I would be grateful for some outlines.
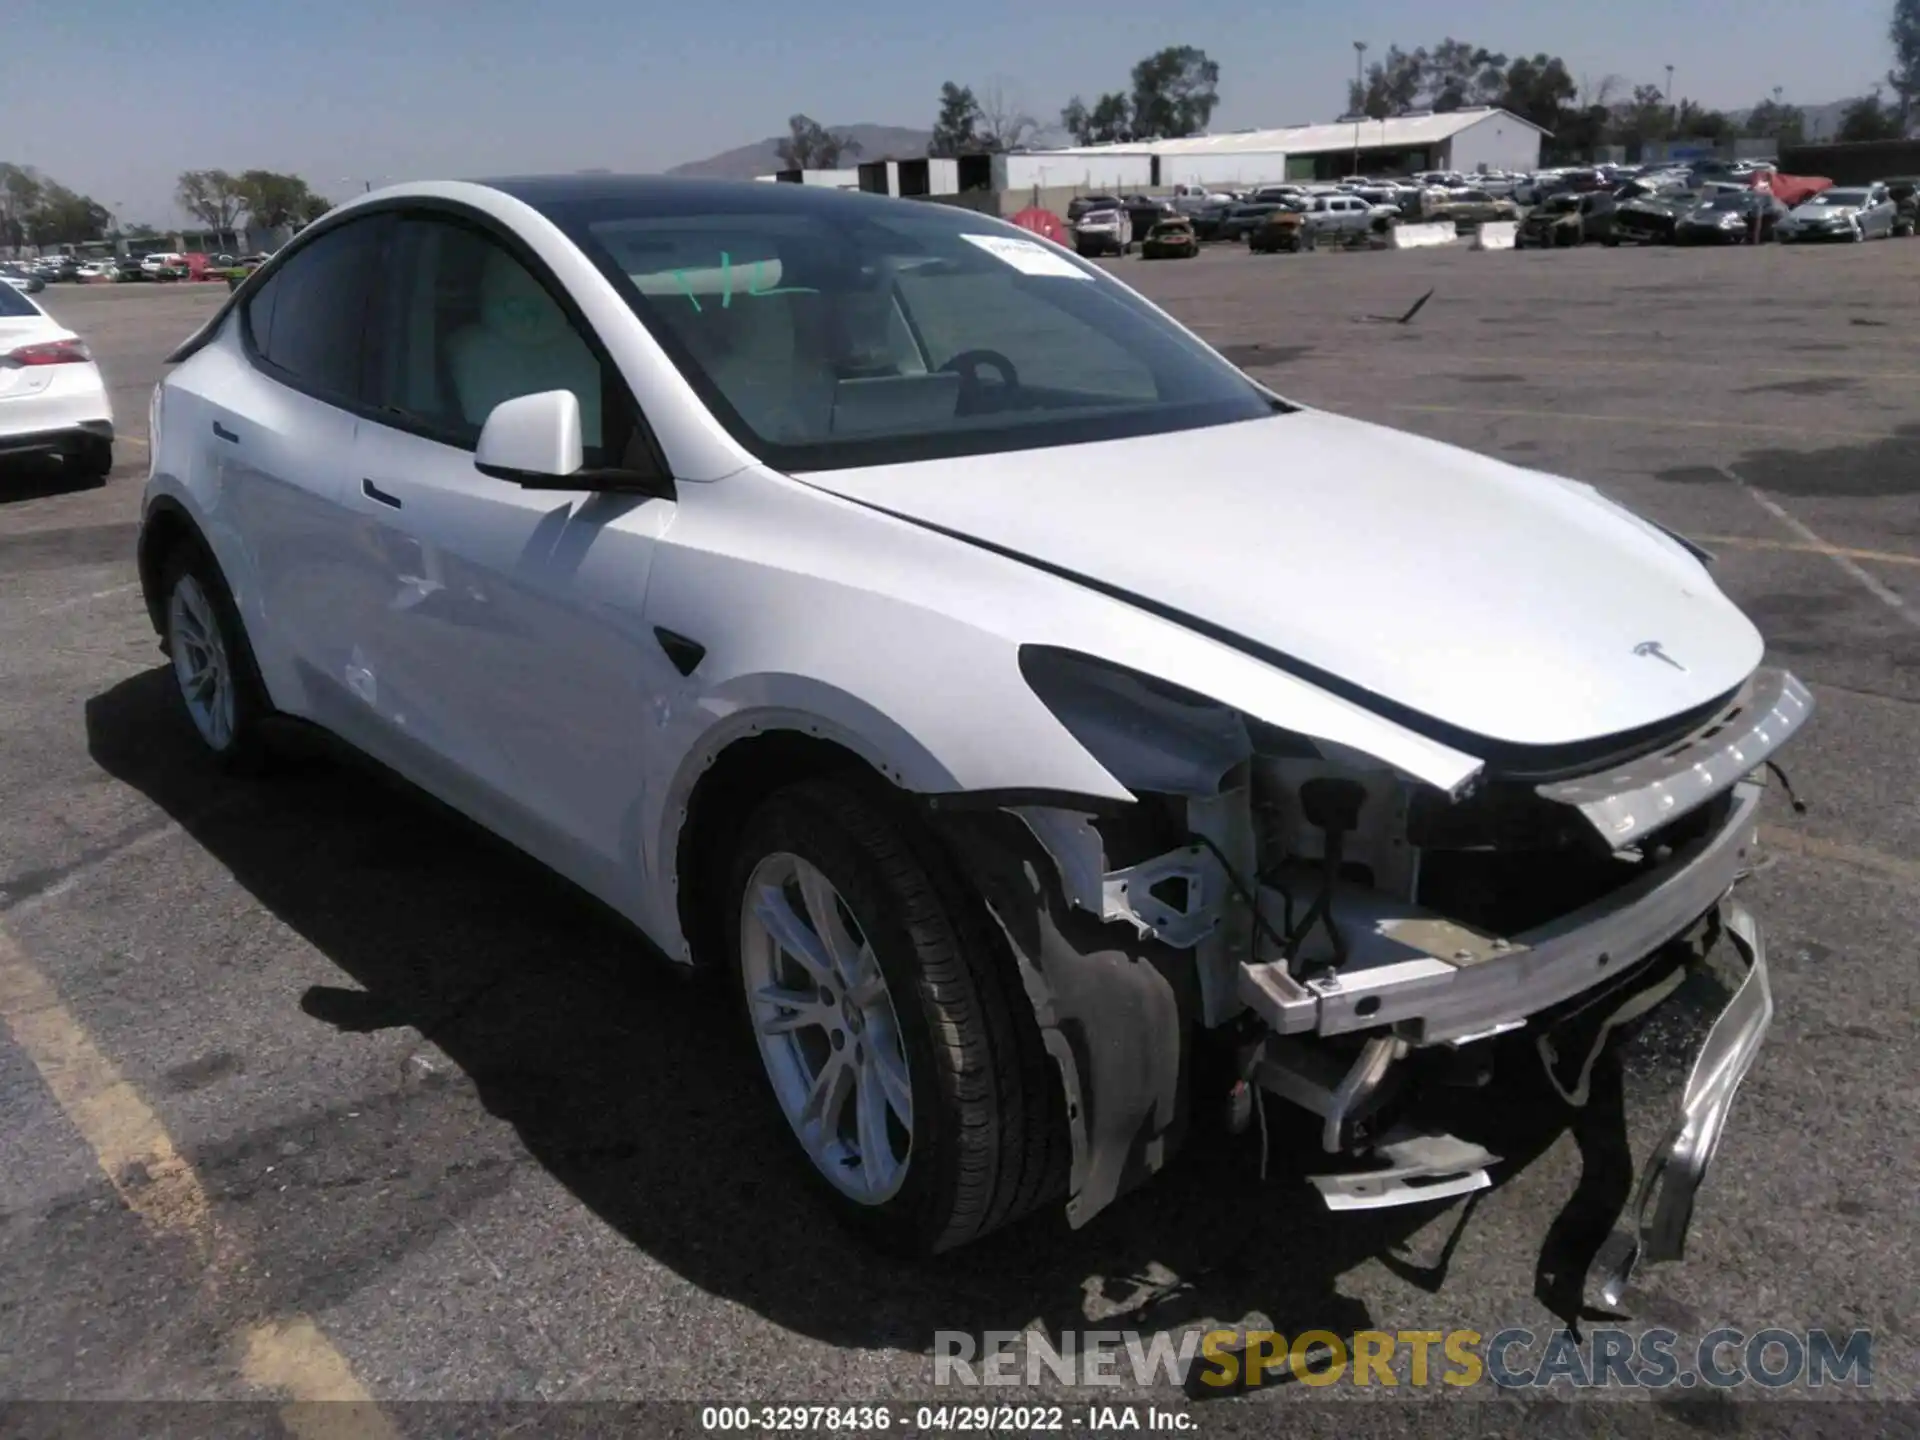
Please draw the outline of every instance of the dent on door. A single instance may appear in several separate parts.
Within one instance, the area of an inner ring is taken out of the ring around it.
[[[443,773],[435,785],[514,816],[510,833],[550,863],[602,895],[623,885],[622,820],[640,782],[647,698],[664,657],[641,615],[654,544],[672,509],[671,502],[636,497],[529,490],[478,474],[470,453],[407,436],[384,436],[364,447],[366,477],[400,502],[398,508],[363,495],[361,522],[373,550],[378,600],[361,645],[376,712],[394,737]]]

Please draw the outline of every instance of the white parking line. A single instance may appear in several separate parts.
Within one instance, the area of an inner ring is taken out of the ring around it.
[[[1823,554],[1910,625],[1920,629],[1920,614],[1909,607],[1903,597],[1870,574],[1840,548],[1827,542],[1770,498],[1729,474],[1728,478],[1762,508],[1792,531],[1817,552]]]

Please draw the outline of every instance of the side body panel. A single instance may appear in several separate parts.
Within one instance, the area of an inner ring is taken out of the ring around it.
[[[162,439],[154,454],[148,494],[169,493],[182,500],[207,539],[234,595],[273,705],[291,715],[312,717],[314,684],[343,673],[346,661],[332,617],[350,559],[342,500],[358,422],[351,414],[282,385],[249,365],[229,324],[221,336],[164,381]]]
[[[345,700],[357,713],[349,722],[374,753],[463,809],[512,815],[513,838],[622,911],[633,911],[628,812],[644,788],[654,696],[673,670],[643,617],[654,547],[675,513],[673,501],[529,489],[478,474],[468,451],[367,422],[355,452],[355,472],[398,505],[384,504],[357,487],[348,499],[354,567],[339,622],[351,657]]]

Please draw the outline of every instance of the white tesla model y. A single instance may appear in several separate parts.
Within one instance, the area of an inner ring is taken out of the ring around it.
[[[612,904],[675,960],[725,970],[804,1162],[843,1213],[895,1246],[943,1250],[1051,1202],[1080,1224],[1171,1160],[1194,1112],[1280,1102],[1310,1115],[1313,1182],[1336,1210],[1422,1201],[1487,1185],[1497,1156],[1424,1113],[1422,1079],[1474,1052],[1521,1055],[1499,1078],[1582,1102],[1597,1047],[1717,954],[1735,976],[1604,1278],[1679,1252],[1694,1193],[1772,1013],[1760,929],[1730,893],[1749,864],[1767,761],[1811,709],[1691,546],[1579,484],[1291,403],[1251,380],[1141,296],[1056,244],[964,210],[793,186],[591,177],[396,186],[337,208],[264,265],[187,345],[157,393],[139,565],[187,717],[215,757],[251,764],[284,718],[325,727]]]

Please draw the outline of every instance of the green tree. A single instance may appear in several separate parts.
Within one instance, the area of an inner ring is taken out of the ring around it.
[[[1577,97],[1578,88],[1562,59],[1541,54],[1514,59],[1506,69],[1500,94],[1491,102],[1557,136],[1564,125],[1568,111]]]
[[[1165,47],[1137,63],[1132,70],[1131,121],[1137,137],[1176,138],[1191,135],[1205,129],[1218,103],[1219,65],[1194,46]]]
[[[1098,97],[1091,109],[1076,95],[1061,112],[1061,123],[1079,145],[1112,143],[1135,138],[1130,102],[1125,94],[1110,92]]]
[[[1408,52],[1391,45],[1382,60],[1374,62],[1367,70],[1363,83],[1348,82],[1348,114],[1363,113],[1371,118],[1382,119],[1404,114],[1418,107],[1426,78],[1427,53],[1424,49]]]
[[[331,206],[326,199],[314,193],[302,177],[260,169],[244,171],[235,182],[242,207],[254,225],[269,228],[290,227],[312,220]]]
[[[1848,143],[1878,141],[1902,138],[1903,130],[1898,115],[1883,105],[1878,92],[1853,103],[1845,112],[1837,136],[1839,142]]]
[[[998,82],[991,82],[979,100],[977,140],[978,147],[992,153],[1003,153],[1030,145],[1038,131],[1038,121],[1021,106],[1017,100],[1009,97]]]
[[[790,135],[778,143],[776,152],[784,167],[790,169],[838,169],[843,157],[856,157],[863,148],[848,136],[830,131],[803,113],[789,117]]]
[[[35,171],[28,167],[8,162],[0,162],[0,246],[17,247],[27,244],[26,226],[40,200],[42,181]]]
[[[1895,0],[1889,30],[1889,37],[1894,53],[1895,63],[1887,78],[1896,100],[1895,117],[1902,136],[1913,121],[1915,106],[1920,103],[1920,0]]]
[[[1735,127],[1727,115],[1720,111],[1707,109],[1690,100],[1681,99],[1672,127],[1673,136],[1677,138],[1713,140],[1717,142],[1732,137]]]
[[[206,227],[221,234],[232,232],[240,216],[245,210],[245,200],[236,178],[222,169],[182,172],[177,181],[176,200],[180,207]]]
[[[40,246],[81,243],[105,238],[112,218],[104,206],[55,182],[42,182],[35,206],[28,216],[24,227],[28,242]]]
[[[978,142],[978,127],[982,118],[979,105],[970,87],[962,87],[949,80],[942,85],[939,112],[928,149],[929,156],[954,157],[973,150]]]
[[[1782,149],[1804,143],[1805,127],[1804,113],[1799,107],[1784,103],[1777,90],[1772,98],[1761,102],[1749,112],[1741,128],[1747,137],[1774,140]]]
[[[1453,111],[1478,105],[1495,103],[1505,89],[1507,60],[1505,56],[1449,37],[1436,46],[1426,56],[1423,75],[1426,92],[1426,107],[1438,112]]]
[[[1640,85],[1635,87],[1630,100],[1616,108],[1612,132],[1615,142],[1630,147],[1666,140],[1672,135],[1673,110],[1660,86],[1654,85]]]

